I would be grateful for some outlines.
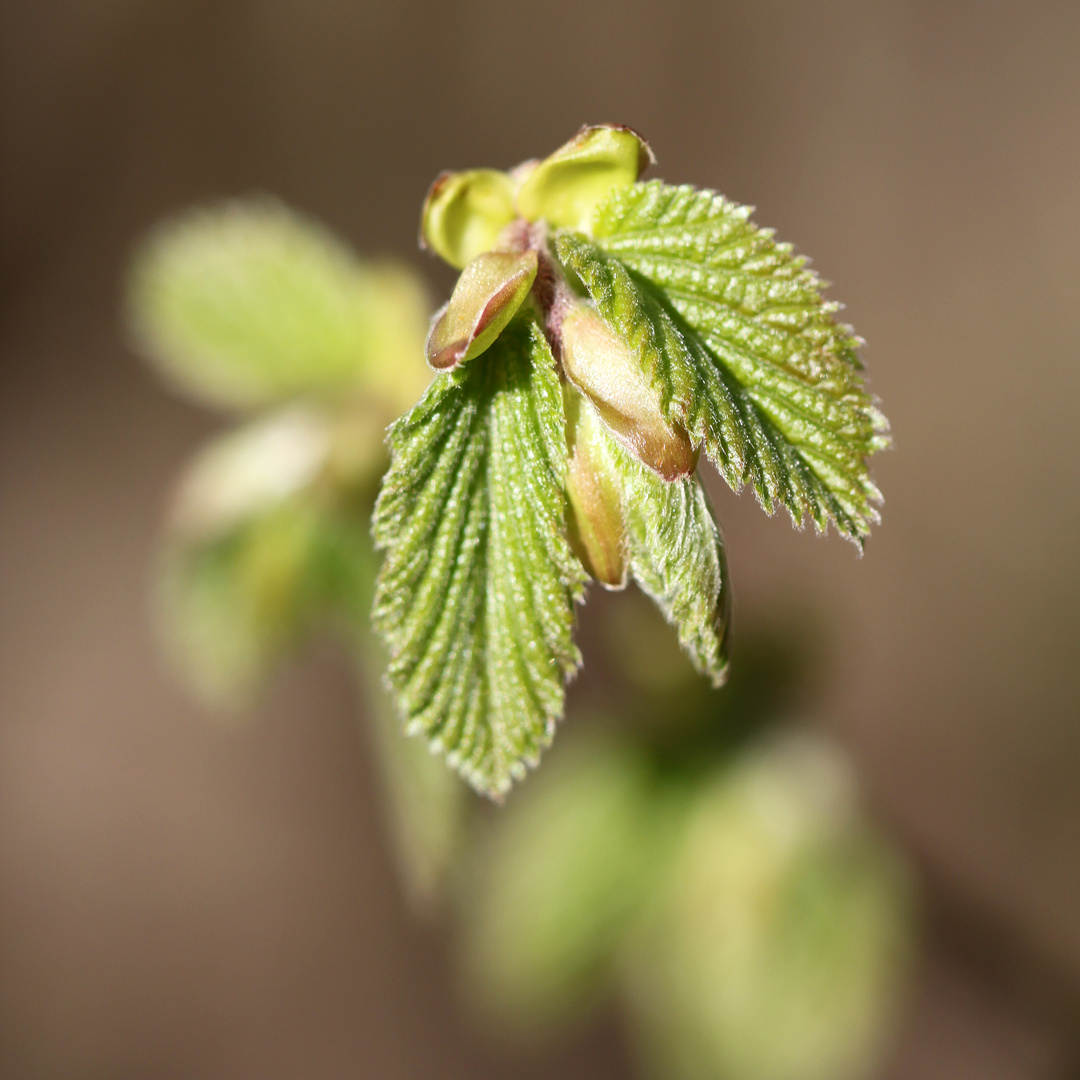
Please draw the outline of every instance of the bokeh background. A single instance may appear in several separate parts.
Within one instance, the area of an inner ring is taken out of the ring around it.
[[[216,727],[161,668],[146,611],[149,568],[168,487],[186,457],[222,421],[169,395],[128,348],[119,316],[121,277],[133,243],[162,214],[222,195],[270,191],[327,222],[366,253],[393,253],[424,270],[438,296],[451,278],[414,249],[418,207],[439,169],[509,164],[554,149],[586,121],[625,121],[651,138],[663,178],[719,188],[813,257],[868,344],[863,356],[893,425],[896,447],[876,463],[886,519],[859,561],[849,544],[801,534],[714,485],[741,614],[758,620],[809,612],[822,659],[817,721],[854,754],[871,807],[902,841],[925,881],[925,954],[886,1075],[900,1080],[1062,1078],[1080,1075],[1080,671],[1080,499],[1080,7],[1074,3],[722,3],[370,4],[348,0],[47,0],[0,6],[0,1077],[35,1078],[630,1077],[614,1018],[565,1047],[518,1056],[462,1023],[442,933],[410,917],[393,871],[350,663],[327,646],[288,666],[243,729]]]

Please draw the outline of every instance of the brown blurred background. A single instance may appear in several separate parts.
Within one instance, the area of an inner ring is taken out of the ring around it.
[[[553,149],[586,121],[626,121],[652,139],[664,178],[710,186],[758,207],[757,219],[812,254],[868,343],[864,356],[893,425],[896,447],[876,464],[886,517],[861,560],[840,540],[819,541],[718,490],[740,612],[814,610],[828,647],[820,720],[855,753],[872,806],[905,843],[927,879],[927,954],[888,1072],[890,1078],[1001,1080],[1080,1076],[1080,627],[1080,434],[1080,4],[1062,3],[630,3],[613,10],[561,0],[541,5],[186,0],[8,1],[0,17],[0,1078],[43,1078],[630,1077],[614,1020],[567,1048],[525,1058],[494,1049],[460,1022],[442,937],[410,919],[393,875],[349,664],[327,649],[291,666],[266,696],[257,725],[231,732],[212,725],[160,669],[147,618],[148,569],[167,486],[188,454],[220,421],[169,396],[126,347],[118,317],[119,283],[131,244],[163,213],[217,196],[267,190],[327,221],[365,252],[392,252],[426,270],[437,295],[450,281],[414,249],[418,206],[440,168],[509,164]]]

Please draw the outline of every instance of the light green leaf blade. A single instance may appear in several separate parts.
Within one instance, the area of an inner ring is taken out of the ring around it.
[[[425,734],[477,791],[502,795],[549,744],[563,710],[564,682],[581,663],[572,635],[574,600],[581,598],[585,576],[566,539],[564,482],[567,456],[561,391],[549,346],[534,320],[515,319],[484,355],[458,372],[437,377],[421,402],[391,428],[392,463],[376,505],[373,536],[387,555],[377,583],[373,620],[391,652],[389,675],[408,732]]]
[[[887,444],[887,423],[862,383],[856,349],[860,343],[849,328],[835,321],[837,306],[822,299],[820,280],[790,248],[749,222],[749,211],[712,192],[651,182],[619,190],[597,212],[591,224],[592,239],[564,231],[555,240],[559,257],[582,281],[604,318],[638,350],[644,369],[655,379],[671,419],[682,422],[736,491],[748,481],[770,514],[778,501],[799,525],[807,515],[822,532],[831,519],[840,533],[859,542],[878,519],[880,495],[869,477],[866,458]]]
[[[402,269],[364,263],[320,226],[270,199],[230,202],[217,207],[192,211],[158,228],[135,257],[128,288],[128,318],[140,347],[180,388],[205,401],[229,407],[255,407],[300,394],[329,394],[353,387],[382,395],[398,410],[413,402],[428,379],[421,353],[427,326],[424,292],[415,277]]]
[[[590,459],[609,476],[620,493],[630,572],[643,590],[653,598],[669,623],[676,629],[681,643],[697,670],[718,686],[724,682],[727,665],[727,640],[730,623],[730,592],[722,541],[698,474],[674,481],[665,480],[630,453],[611,435],[592,404],[581,398],[578,407],[576,436],[587,441]]]
[[[643,590],[651,596],[678,634],[679,640],[697,670],[719,687],[725,680],[728,659],[727,642],[730,623],[730,590],[722,543],[704,491],[697,475],[669,484],[630,456],[623,448],[614,443],[613,452],[621,456],[630,511],[627,516],[631,551],[631,572]]]

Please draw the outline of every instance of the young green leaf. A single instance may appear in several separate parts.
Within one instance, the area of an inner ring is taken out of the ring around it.
[[[399,410],[416,399],[428,377],[422,362],[422,344],[427,322],[425,297],[414,277],[397,269],[366,264],[321,227],[273,201],[259,200],[194,211],[159,228],[136,257],[129,288],[129,318],[141,348],[182,388],[204,400],[230,407],[256,407],[301,394],[328,394],[353,389],[376,393]]]
[[[643,590],[653,598],[669,623],[676,628],[681,644],[699,672],[709,677],[717,687],[724,682],[727,663],[727,640],[730,618],[730,592],[721,538],[697,474],[674,481],[666,481],[627,450],[610,433],[591,404],[579,398],[576,411],[575,437],[595,473],[603,478],[606,485],[620,493],[623,536],[630,572]]]
[[[566,450],[562,394],[549,345],[535,320],[518,317],[503,332],[481,360],[438,377],[419,403],[390,429],[392,463],[376,505],[373,536],[387,554],[377,584],[373,618],[391,653],[389,673],[408,732],[424,733],[473,786],[487,794],[501,795],[549,743],[563,708],[564,682],[581,663],[572,635],[574,601],[581,598],[585,576],[566,539],[565,496]]]
[[[698,671],[719,687],[725,680],[728,660],[727,642],[730,625],[730,593],[727,568],[721,539],[704,491],[697,475],[671,483],[661,480],[614,442],[611,450],[625,479],[631,556],[631,572],[643,590],[653,598],[670,624],[676,629],[680,642]]]
[[[878,517],[874,505],[881,497],[868,475],[866,457],[887,444],[887,424],[860,380],[856,336],[833,318],[838,305],[822,300],[820,280],[792,250],[749,221],[749,211],[712,192],[651,182],[617,189],[591,219],[591,238],[566,230],[556,235],[557,256],[580,279],[609,325],[627,341],[658,388],[669,417],[685,426],[696,443],[700,441],[734,490],[750,482],[769,513],[779,501],[799,525],[807,514],[822,532],[830,519],[842,534],[860,543]]]

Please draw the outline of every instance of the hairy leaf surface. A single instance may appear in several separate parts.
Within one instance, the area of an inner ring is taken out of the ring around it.
[[[387,555],[377,584],[373,618],[391,653],[389,673],[408,731],[425,734],[476,789],[495,795],[505,792],[549,743],[563,708],[565,680],[580,666],[580,656],[572,640],[573,602],[582,595],[585,576],[566,539],[564,482],[567,456],[562,396],[550,348],[535,321],[516,318],[484,355],[459,371],[438,376],[419,404],[391,428],[392,464],[376,506],[373,535]]]
[[[807,514],[822,531],[831,519],[842,534],[859,542],[879,516],[873,504],[881,499],[867,472],[866,457],[887,444],[887,424],[861,382],[856,336],[833,318],[838,306],[821,298],[822,283],[800,256],[749,221],[749,211],[712,192],[651,182],[621,189],[599,208],[591,224],[592,239],[565,230],[555,238],[558,257],[579,277],[605,319],[637,351],[645,371],[656,381],[669,417],[682,423],[706,451],[735,491],[748,481],[770,514],[779,501],[799,524]]]

